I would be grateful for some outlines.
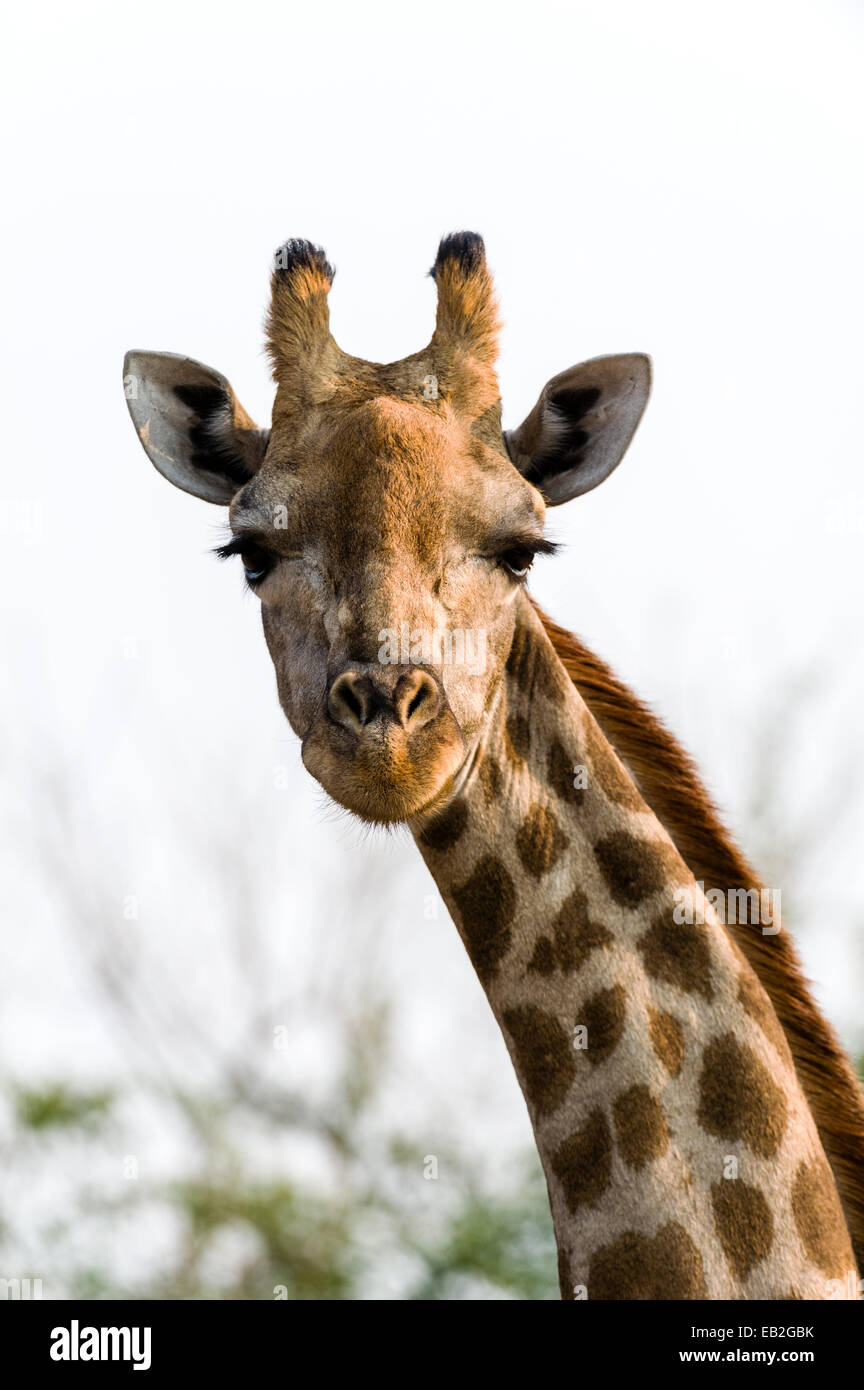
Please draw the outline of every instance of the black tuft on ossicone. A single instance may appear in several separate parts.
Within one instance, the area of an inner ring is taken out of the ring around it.
[[[447,234],[440,242],[435,262],[429,273],[434,278],[447,261],[457,260],[463,273],[469,274],[481,268],[485,262],[485,244],[481,235],[474,232],[460,231]]]
[[[287,274],[299,267],[318,271],[331,282],[335,275],[335,269],[327,259],[326,254],[322,248],[307,240],[298,238],[292,238],[283,243],[277,250],[274,257],[274,274]]]

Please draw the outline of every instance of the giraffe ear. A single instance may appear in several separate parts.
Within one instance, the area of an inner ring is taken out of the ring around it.
[[[595,488],[614,470],[630,444],[647,402],[651,384],[651,360],[641,353],[593,358],[554,377],[546,384],[533,410],[516,430],[505,432],[505,441],[512,461],[522,474],[540,490],[549,504],[556,505]]]
[[[207,501],[226,504],[257,471],[266,451],[270,431],[258,429],[235,397],[229,382],[220,373],[194,360],[175,354],[134,351],[127,353],[124,363],[124,390],[130,414],[143,447],[157,470],[177,487]]]

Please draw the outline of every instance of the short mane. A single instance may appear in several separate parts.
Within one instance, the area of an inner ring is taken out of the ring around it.
[[[549,619],[535,603],[535,608],[561,662],[608,740],[627,766],[645,800],[664,825],[696,879],[704,882],[705,890],[761,889],[761,882],[723,824],[692,759],[659,718],[579,639]],[[820,1014],[791,938],[784,930],[767,938],[756,925],[729,923],[729,931],[766,990],[789,1043],[796,1069],[838,1186],[859,1268],[864,1270],[864,1095],[849,1061],[830,1023]]]

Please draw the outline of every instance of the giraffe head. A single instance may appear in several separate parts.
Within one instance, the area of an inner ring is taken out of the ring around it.
[[[285,715],[302,741],[303,762],[332,798],[367,821],[406,821],[445,803],[470,765],[504,671],[527,570],[536,554],[552,548],[543,536],[545,510],[597,486],[619,463],[641,417],[650,387],[650,360],[639,354],[594,359],[549,380],[522,426],[504,434],[496,372],[498,313],[481,237],[462,232],[443,239],[432,272],[439,292],[435,332],[427,348],[394,364],[375,364],[344,354],[330,335],[328,301],[333,272],[322,251],[305,241],[290,241],[276,253],[267,336],[277,389],[270,430],[257,429],[220,373],[176,354],[130,352],[125,365],[127,401],[142,444],[159,472],[184,491],[228,507],[232,537],[221,553],[241,556],[247,582],[261,600],[263,624]]]

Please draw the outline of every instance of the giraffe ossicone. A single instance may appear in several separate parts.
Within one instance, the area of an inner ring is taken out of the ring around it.
[[[617,467],[633,436],[650,392],[650,362],[641,353],[593,359],[553,377],[520,427],[504,433],[497,376],[498,310],[481,238],[460,232],[442,241],[432,272],[439,295],[435,331],[426,349],[395,363],[376,364],[344,354],[330,334],[328,296],[334,273],[322,250],[291,240],[276,254],[267,335],[276,389],[270,430],[256,427],[221,374],[176,354],[130,353],[124,368],[125,395],[142,444],[157,469],[183,490],[230,508],[231,539],[221,554],[241,556],[248,584],[259,597],[282,708],[300,740],[304,765],[336,801],[369,822],[406,822],[444,897],[505,1038],[527,1104],[549,1190],[564,1298],[848,1298],[858,1285],[848,1216],[856,1185],[822,1133],[833,1133],[797,1037],[780,1018],[748,962],[752,947],[718,920],[700,859],[670,815],[655,814],[651,769],[637,781],[606,737],[627,699],[586,660],[584,699],[571,654],[526,594],[524,579],[536,555],[553,550],[544,536],[545,511],[598,485]],[[838,1091],[854,1114],[853,1085],[831,1054]],[[462,659],[452,659],[452,634],[461,634]],[[681,922],[682,895],[696,910]]]

